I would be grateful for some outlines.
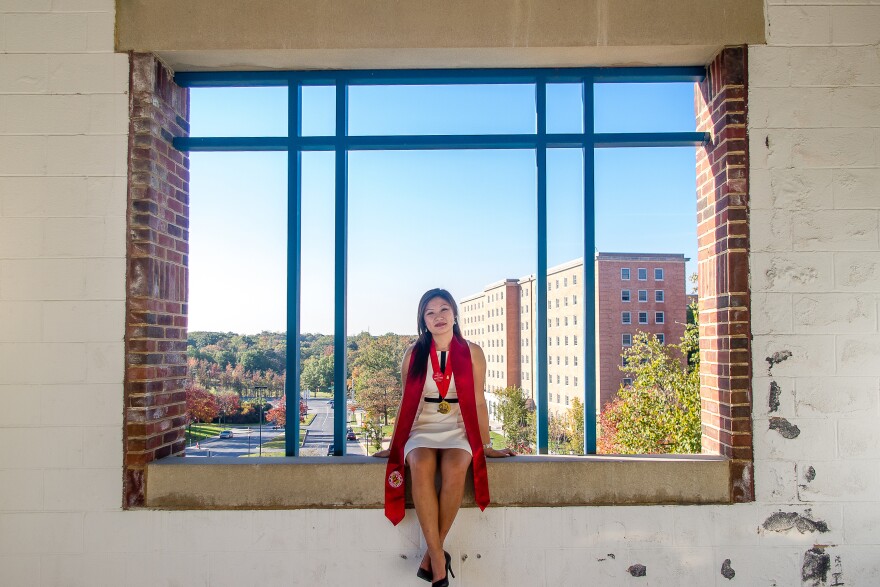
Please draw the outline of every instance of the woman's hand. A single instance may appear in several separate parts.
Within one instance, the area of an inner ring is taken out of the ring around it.
[[[512,449],[508,448],[504,448],[499,450],[492,448],[488,448],[484,450],[485,456],[489,458],[503,458],[517,455]]]
[[[390,455],[390,449],[384,449],[382,450],[377,452],[372,455],[373,457],[382,458],[388,458]]]

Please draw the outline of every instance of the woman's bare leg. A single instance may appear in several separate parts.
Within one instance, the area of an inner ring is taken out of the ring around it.
[[[437,467],[438,449],[420,447],[414,449],[407,455],[406,459],[410,469],[412,484],[412,495],[416,512],[427,547],[425,558],[430,558],[432,568],[445,568],[445,562],[439,528],[439,507],[435,481]],[[428,569],[424,558],[420,567]]]
[[[461,449],[446,449],[441,451],[440,460],[442,483],[439,498],[439,528],[440,542],[442,546],[455,519],[462,502],[465,486],[466,473],[472,461],[471,453]]]

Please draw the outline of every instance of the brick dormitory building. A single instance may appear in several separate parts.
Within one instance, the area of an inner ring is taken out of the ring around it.
[[[636,333],[645,332],[658,337],[663,343],[678,343],[683,335],[687,314],[685,264],[688,259],[684,255],[641,253],[597,253],[596,258],[596,288],[597,410],[613,399],[620,386],[631,383],[620,369],[622,351],[631,345]],[[486,390],[489,394],[490,412],[495,402],[491,392],[510,386],[520,387],[534,400],[536,383],[536,338],[534,300],[537,281],[533,274],[519,279],[507,279],[489,284],[481,292],[462,298],[460,305],[463,334],[482,346],[487,359]],[[566,411],[574,397],[583,397],[587,382],[583,381],[583,319],[583,259],[576,259],[548,269],[548,406],[551,412]]]

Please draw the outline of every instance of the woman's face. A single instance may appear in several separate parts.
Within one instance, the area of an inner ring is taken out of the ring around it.
[[[435,297],[427,303],[423,317],[428,330],[433,336],[447,333],[452,331],[455,318],[452,307],[447,301],[440,297]]]

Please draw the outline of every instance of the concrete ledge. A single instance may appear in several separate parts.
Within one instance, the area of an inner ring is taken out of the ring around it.
[[[145,507],[165,509],[268,509],[383,508],[385,460],[352,456],[340,457],[238,459],[234,458],[199,459],[170,457],[147,465]],[[591,505],[720,504],[732,503],[730,461],[723,457],[703,455],[676,455],[672,456],[520,456],[510,459],[488,461],[488,469],[492,506],[525,507]],[[472,483],[468,481],[463,507],[474,507]]]

